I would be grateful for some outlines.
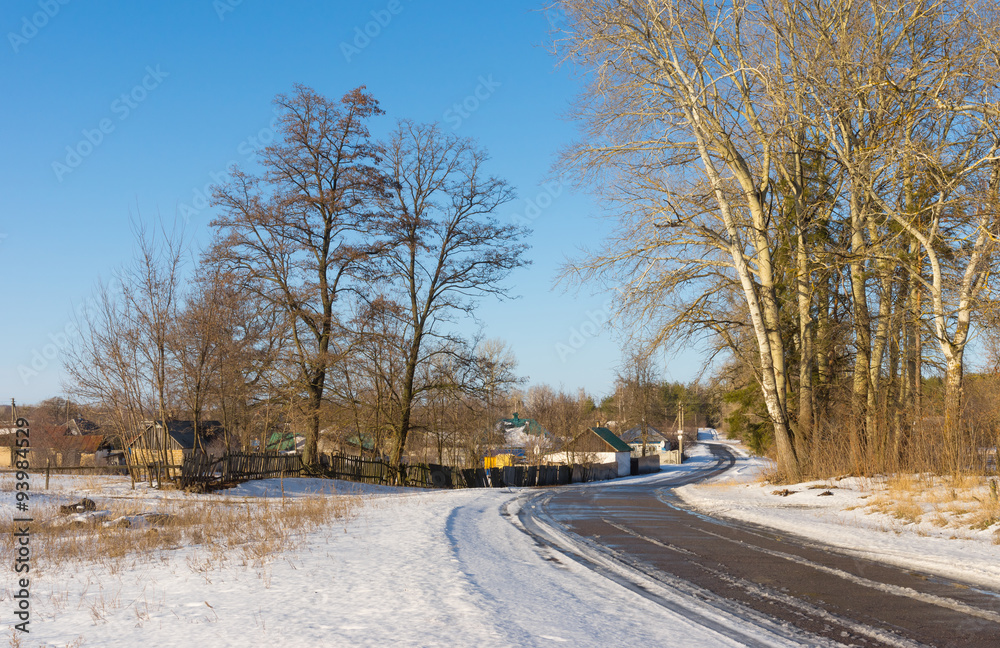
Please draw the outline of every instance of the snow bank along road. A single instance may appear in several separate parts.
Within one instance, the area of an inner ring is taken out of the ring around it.
[[[910,646],[1000,646],[1000,593],[941,578],[840,554],[815,542],[744,523],[713,519],[686,509],[670,489],[708,476],[703,471],[570,487],[522,497],[518,504],[518,522],[539,542],[637,592],[647,600],[741,645],[772,645],[782,639],[801,645]],[[719,473],[734,465],[734,456],[722,445],[711,446],[717,461],[707,474]]]

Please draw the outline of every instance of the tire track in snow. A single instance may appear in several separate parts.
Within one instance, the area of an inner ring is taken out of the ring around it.
[[[766,616],[690,583],[663,573],[651,573],[641,565],[623,555],[571,532],[557,522],[544,512],[544,503],[552,494],[547,494],[529,499],[515,518],[524,532],[542,544],[555,550],[581,565],[667,610],[740,645],[755,648],[778,646],[806,646],[823,647],[841,645],[826,639],[777,622]],[[738,628],[748,625],[753,626],[757,632],[746,632]],[[899,644],[900,648],[918,648],[920,644]],[[532,500],[543,500],[533,505]]]
[[[568,554],[598,555],[674,587],[700,588],[735,606],[750,609],[773,622],[791,624],[837,644],[853,642],[860,645],[915,646],[927,644],[969,647],[995,645],[1000,612],[986,594],[980,595],[958,583],[923,578],[921,574],[838,552],[826,546],[756,526],[711,517],[672,504],[669,490],[678,483],[696,481],[699,475],[683,472],[675,477],[622,481],[595,488],[565,487],[534,499],[533,517],[560,531],[561,540],[552,542]],[[730,461],[718,455],[714,465],[701,471],[701,475],[720,472]],[[761,549],[756,557],[749,549]]]
[[[469,600],[474,600],[493,621],[498,646],[550,647],[553,642],[582,646],[637,645],[681,645],[692,648],[714,648],[720,646],[748,646],[755,648],[810,645],[797,641],[768,641],[766,632],[742,632],[733,628],[745,622],[737,617],[711,620],[682,606],[665,609],[635,587],[595,573],[594,569],[525,529],[516,516],[515,494],[482,490],[480,497],[456,507],[449,516],[445,532],[456,562],[467,583]]]

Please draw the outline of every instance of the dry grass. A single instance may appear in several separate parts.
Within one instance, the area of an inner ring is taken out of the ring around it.
[[[880,486],[876,486],[877,494],[865,506],[869,511],[882,513],[907,523],[918,523],[926,516],[930,523],[940,528],[967,529],[981,531],[1000,524],[1000,502],[994,495],[996,481],[968,475],[942,477],[924,474],[918,475],[895,475],[885,480]]]
[[[42,572],[59,569],[72,562],[82,561],[102,564],[116,574],[142,560],[152,560],[166,552],[191,546],[200,549],[187,555],[188,564],[196,571],[205,571],[230,563],[258,566],[279,552],[295,548],[308,531],[335,521],[349,519],[358,508],[361,498],[348,496],[308,497],[240,501],[209,497],[178,500],[107,500],[99,502],[99,508],[110,512],[105,518],[76,522],[59,513],[56,505],[37,507],[33,512],[34,521],[31,527],[32,569]],[[15,526],[10,520],[1,520],[0,531],[6,538],[5,545],[13,549]],[[119,518],[147,515],[136,525],[111,523]]]

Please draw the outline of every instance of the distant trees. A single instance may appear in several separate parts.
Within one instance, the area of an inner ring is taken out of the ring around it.
[[[577,113],[585,133],[563,163],[603,197],[622,223],[604,246],[568,269],[580,281],[600,280],[619,289],[621,310],[646,328],[652,346],[708,333],[751,370],[773,431],[780,471],[791,480],[813,467],[820,448],[845,441],[853,471],[879,470],[905,459],[910,436],[921,416],[920,391],[930,340],[943,358],[947,470],[960,465],[963,353],[978,305],[989,290],[998,226],[995,197],[1000,93],[993,35],[998,25],[995,6],[976,2],[817,2],[797,0],[710,5],[688,1],[564,0],[568,23],[560,41],[567,60],[586,69],[593,84],[581,97]],[[852,420],[835,422],[829,399],[840,393],[847,379]]]
[[[528,389],[523,400],[524,410],[528,417],[536,419],[543,425],[558,439],[563,442],[570,441],[587,428],[597,425],[602,414],[597,408],[592,398],[581,389],[574,395],[566,393],[561,388],[558,392],[548,385],[537,385]]]
[[[713,427],[719,424],[719,404],[722,394],[717,387],[706,387],[697,382],[687,385],[663,380],[655,366],[653,357],[633,350],[624,352],[614,385],[614,391],[600,402],[601,416],[619,433],[639,427],[639,440],[650,441],[649,430],[655,427],[659,432],[672,438],[679,428],[690,431],[699,427]]]
[[[613,397],[617,406],[617,415],[614,419],[620,432],[638,426],[640,430],[640,439],[643,445],[643,456],[645,456],[645,447],[649,440],[648,428],[654,424],[663,425],[661,403],[657,397],[658,375],[651,358],[646,354],[634,352],[624,354],[616,380],[616,389]]]

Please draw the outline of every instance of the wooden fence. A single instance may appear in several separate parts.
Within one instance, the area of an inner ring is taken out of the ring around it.
[[[618,476],[616,463],[596,464],[513,466],[486,469],[482,468],[461,469],[435,464],[404,465],[399,472],[386,462],[354,456],[325,454],[320,456],[321,476],[363,483],[383,485],[401,485],[430,488],[489,488],[550,486],[613,479]],[[193,453],[184,458],[182,465],[167,467],[179,471],[178,485],[182,488],[209,490],[256,479],[300,476],[304,468],[299,454],[284,454],[273,451],[236,451],[215,460],[203,453]],[[133,466],[139,480],[161,474],[158,465]],[[126,471],[125,466],[114,467],[62,469],[85,472]]]
[[[320,476],[376,485],[399,485],[429,488],[486,488],[550,486],[613,479],[618,476],[617,463],[595,464],[515,466],[485,469],[460,469],[434,464],[402,465],[399,471],[385,461],[345,455],[324,454],[320,456]],[[193,454],[184,459],[179,486],[204,490],[255,479],[282,476],[288,477],[299,476],[304,468],[299,455],[289,455],[272,452],[233,452],[214,461],[201,453]]]
[[[294,454],[284,454],[273,451],[262,451],[246,452],[236,451],[214,460],[203,453],[193,453],[184,459],[181,469],[180,484],[181,488],[195,488],[204,490],[251,480],[278,477],[296,477],[300,475],[303,467],[300,455]]]
[[[402,485],[432,488],[485,488],[549,486],[612,479],[618,476],[618,464],[509,466],[496,468],[459,469],[435,464],[404,465],[399,474],[386,462],[353,456],[327,454],[320,457],[324,475],[333,478],[364,483],[386,485]]]
[[[332,478],[364,483],[381,485],[393,483],[395,474],[390,465],[382,461],[366,459],[357,456],[335,455],[322,455],[321,460],[321,465],[328,476]]]
[[[588,482],[618,478],[618,470],[616,462],[607,464],[573,465],[522,465],[490,468],[460,469],[434,465],[427,466],[429,473],[428,487],[449,488],[488,488],[549,486]]]
[[[615,462],[605,464],[542,465],[528,466],[508,466],[501,468],[479,469],[465,469],[458,471],[461,476],[461,483],[456,485],[472,488],[481,487],[527,487],[561,485],[606,480],[618,477],[618,468]]]
[[[226,481],[243,481],[285,476],[298,477],[303,467],[300,454],[284,454],[274,451],[257,451],[255,452],[230,452],[224,457],[223,470],[223,476]]]
[[[440,479],[440,475],[434,475],[435,470],[443,467],[425,464],[403,465],[398,472],[394,467],[384,461],[347,455],[324,454],[319,457],[323,475],[332,478],[363,483],[382,485],[403,485],[421,487],[445,487],[445,483],[435,483],[435,478]]]

